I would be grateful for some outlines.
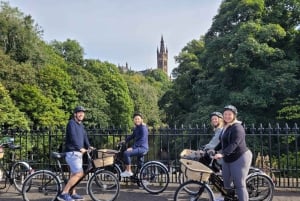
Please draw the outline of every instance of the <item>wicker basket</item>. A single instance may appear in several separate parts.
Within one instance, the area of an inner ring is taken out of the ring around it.
[[[208,167],[201,163],[197,161],[185,159],[180,159],[181,166],[181,170],[182,172],[188,180],[197,180],[206,182],[208,181],[210,176],[213,171]]]
[[[102,167],[109,166],[114,164],[114,157],[118,152],[118,151],[110,149],[100,149],[98,150],[97,151],[97,159],[95,159],[93,160],[95,167]]]
[[[4,151],[3,147],[0,147],[0,158],[1,160],[4,156]]]

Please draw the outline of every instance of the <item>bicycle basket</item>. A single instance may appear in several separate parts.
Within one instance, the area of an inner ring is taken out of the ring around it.
[[[98,150],[97,151],[97,155],[96,159],[93,160],[95,167],[102,167],[109,166],[114,164],[114,157],[118,152],[118,151],[110,149],[100,149]]]
[[[0,146],[0,158],[1,160],[4,156],[4,148]]]
[[[182,173],[186,176],[188,180],[195,180],[204,181],[204,182],[208,181],[210,176],[213,171],[208,167],[201,163],[197,161],[185,159],[180,159]]]

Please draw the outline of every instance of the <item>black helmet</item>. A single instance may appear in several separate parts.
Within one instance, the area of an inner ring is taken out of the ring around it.
[[[223,119],[223,117],[222,113],[218,112],[212,112],[209,117],[211,118],[212,116],[216,116]]]
[[[232,111],[236,116],[238,112],[237,111],[236,107],[232,105],[228,105],[224,107],[224,111],[228,110]]]
[[[143,120],[143,115],[141,113],[137,112],[135,114],[134,112],[133,118],[135,118],[136,116],[140,116]]]
[[[76,113],[81,111],[85,112],[87,110],[82,106],[77,106],[76,108],[75,106],[74,113]]]

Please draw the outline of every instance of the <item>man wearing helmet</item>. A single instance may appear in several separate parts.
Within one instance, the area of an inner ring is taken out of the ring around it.
[[[235,106],[231,105],[224,106],[223,118],[224,116],[224,127],[222,132],[220,136],[221,144],[221,153],[217,153],[214,157],[216,159],[223,159],[222,166],[222,174],[225,188],[230,190],[232,181],[234,184],[239,201],[248,201],[249,198],[246,186],[246,179],[252,160],[252,152],[248,148],[246,144],[245,135],[246,135],[245,130],[240,121],[237,120],[237,110]]]
[[[70,196],[69,192],[71,188],[83,175],[83,165],[82,156],[87,150],[87,149],[91,148],[86,132],[82,122],[85,116],[85,108],[81,106],[77,106],[73,112],[73,118],[70,119],[67,125],[66,130],[65,146],[66,158],[65,158],[70,168],[71,173],[70,178],[68,182],[62,192],[57,198],[58,200],[63,201],[83,200],[82,196],[77,194],[74,188]]]

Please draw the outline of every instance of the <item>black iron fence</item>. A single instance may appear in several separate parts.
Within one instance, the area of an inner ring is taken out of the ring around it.
[[[270,124],[266,126],[244,125],[247,133],[247,143],[253,154],[253,158],[252,165],[261,168],[273,178],[277,187],[290,188],[295,188],[300,186],[299,180],[300,176],[299,129],[297,124],[289,126],[288,124],[282,125],[277,124],[273,125]],[[146,161],[151,160],[160,160],[166,164],[173,175],[171,182],[177,182],[176,173],[179,166],[179,154],[184,149],[197,149],[206,144],[212,136],[210,129],[204,125],[199,127],[184,127],[184,126],[172,128],[153,128],[149,129],[149,142],[150,150],[146,157]],[[15,139],[15,144],[19,144],[22,148],[14,153],[19,160],[28,160],[35,169],[47,168],[53,166],[54,162],[50,157],[51,151],[61,151],[65,133],[65,128],[56,128],[54,129],[34,129],[29,131],[25,131],[16,129],[2,129],[0,135],[0,139],[4,137],[11,137]],[[118,142],[122,140],[132,132],[127,129],[117,128],[106,128],[95,127],[91,128],[86,128],[91,143],[94,147],[101,148],[115,149]],[[9,160],[12,151],[7,151],[5,154],[4,162]]]

